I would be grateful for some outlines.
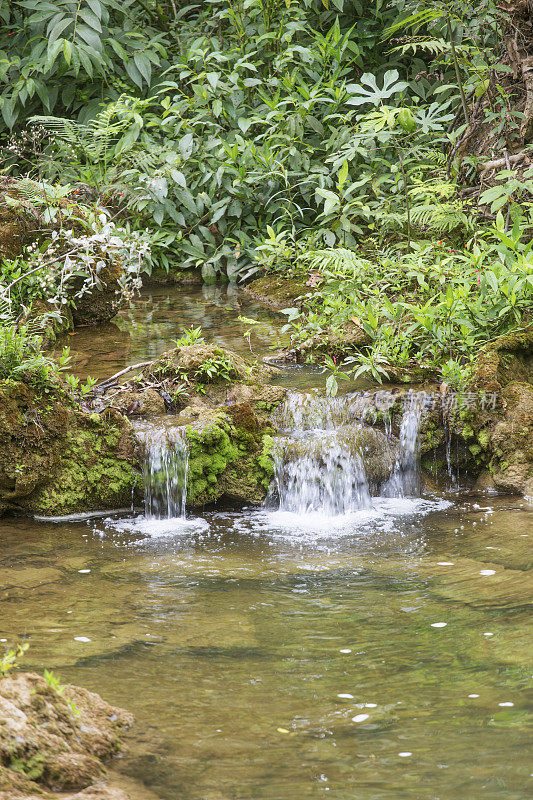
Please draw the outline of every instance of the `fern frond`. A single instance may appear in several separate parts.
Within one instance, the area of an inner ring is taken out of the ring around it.
[[[474,222],[472,217],[464,212],[461,202],[450,202],[448,203],[429,203],[413,207],[411,210],[411,219],[413,224],[427,228],[440,233],[449,233],[459,228],[470,230],[474,228]]]
[[[449,42],[442,38],[424,39],[412,38],[407,42],[391,49],[390,53],[398,53],[403,56],[406,55],[415,55],[419,51],[429,52],[434,56],[449,52],[451,48]],[[456,50],[459,48],[456,45]]]
[[[416,198],[418,197],[439,198],[449,199],[451,197],[456,193],[457,189],[456,185],[453,182],[445,180],[438,181],[423,181],[414,179],[415,185],[409,191],[409,195]]]
[[[304,262],[312,269],[319,271],[328,270],[333,270],[338,273],[359,273],[370,267],[370,262],[362,258],[354,251],[338,247],[340,248],[327,248],[320,250],[313,250],[305,252],[299,256],[299,260]]]

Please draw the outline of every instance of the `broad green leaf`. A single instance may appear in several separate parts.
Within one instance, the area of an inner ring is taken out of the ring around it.
[[[182,156],[186,161],[191,155],[193,150],[193,134],[189,132],[182,137],[179,141],[178,146]]]

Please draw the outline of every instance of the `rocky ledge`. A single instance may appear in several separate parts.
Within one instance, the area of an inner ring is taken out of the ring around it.
[[[54,686],[36,674],[22,673],[0,679],[0,800],[73,800],[131,800],[129,793],[108,785],[104,763],[119,751],[121,735],[134,723],[132,715],[121,709],[111,706],[98,695],[76,686]]]
[[[131,423],[117,410],[110,408],[100,414],[83,412],[59,385],[38,389],[20,381],[6,380],[0,382],[0,513],[31,513],[41,515],[57,515],[131,506],[132,493],[138,479],[139,466],[137,458],[138,446]]]

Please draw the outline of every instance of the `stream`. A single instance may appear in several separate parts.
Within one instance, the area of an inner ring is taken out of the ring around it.
[[[57,522],[5,518],[0,520],[0,640],[30,642],[22,667],[33,670],[53,669],[62,679],[99,692],[107,701],[133,711],[137,721],[113,770],[146,786],[145,800],[300,800],[328,797],[340,800],[525,800],[533,790],[530,737],[533,718],[531,620],[533,507],[520,497],[475,494],[470,487],[442,476],[437,489],[422,480],[417,459],[417,434],[423,409],[416,391],[405,402],[393,475],[377,494],[368,480],[363,457],[351,450],[351,393],[331,401],[312,391],[324,385],[324,375],[314,368],[283,367],[276,380],[293,390],[279,413],[275,482],[264,507],[190,513],[185,506],[187,448],[179,429],[169,419],[165,430],[150,423],[136,423],[146,445],[145,512]],[[242,298],[234,288],[145,289],[138,303],[102,329],[82,329],[70,338],[74,369],[81,376],[107,377],[128,364],[159,356],[187,327],[202,326],[206,339],[261,358],[283,343],[283,319]]]

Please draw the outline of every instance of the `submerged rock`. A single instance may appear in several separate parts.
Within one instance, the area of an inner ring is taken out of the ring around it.
[[[0,678],[0,796],[0,800],[31,800],[38,797],[52,800],[56,792],[72,792],[61,797],[85,800],[128,800],[128,795],[119,790],[105,786],[105,770],[102,762],[112,757],[120,749],[120,735],[133,724],[132,714],[109,705],[98,695],[76,686],[53,687],[42,677],[32,673]]]
[[[18,381],[7,380],[0,382],[0,513],[10,511],[52,516],[103,509],[111,509],[131,504],[132,493],[137,481],[137,444],[131,423],[115,409],[107,409],[103,414],[88,414],[78,409],[59,387],[36,389]]]

